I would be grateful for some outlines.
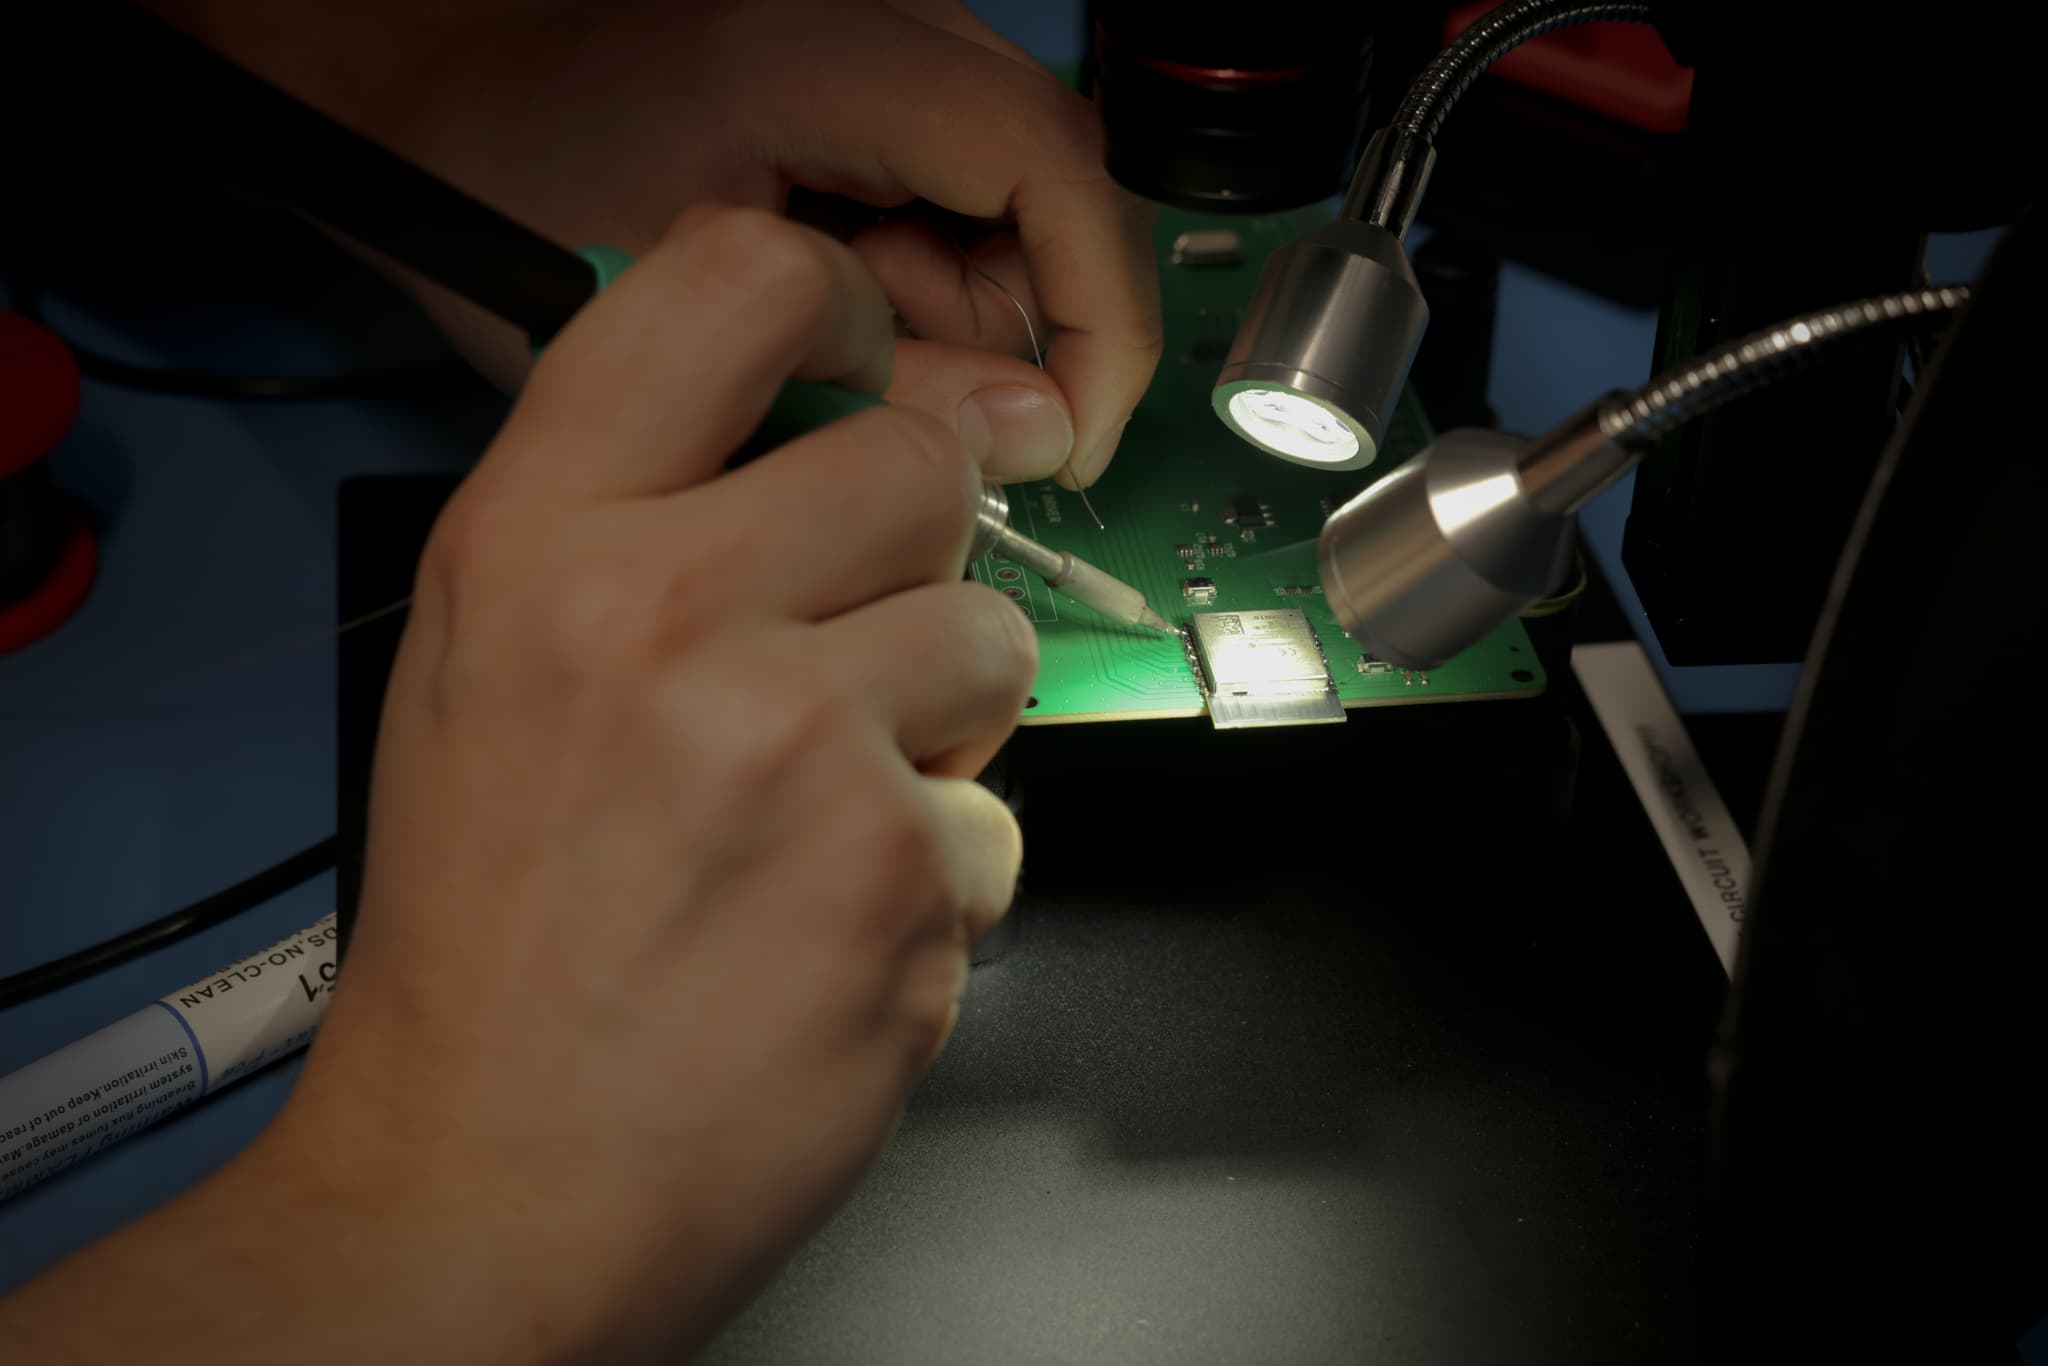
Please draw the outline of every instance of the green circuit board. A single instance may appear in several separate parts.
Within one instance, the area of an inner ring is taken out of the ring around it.
[[[1521,624],[1511,623],[1439,669],[1416,675],[1367,657],[1340,629],[1322,596],[1315,563],[1316,539],[1327,511],[1426,445],[1432,432],[1412,392],[1403,398],[1375,463],[1362,470],[1330,473],[1284,462],[1256,450],[1231,433],[1211,411],[1209,394],[1267,254],[1328,217],[1321,207],[1285,215],[1226,218],[1160,210],[1153,234],[1161,271],[1166,346],[1157,377],[1124,433],[1115,461],[1088,495],[1105,526],[1098,531],[1078,496],[1048,480],[1011,487],[1011,524],[1028,537],[1079,556],[1139,588],[1158,612],[1185,628],[1197,612],[1299,608],[1308,618],[1328,663],[1340,702],[1346,708],[1519,696],[1542,691],[1544,674]],[[1205,714],[1204,696],[1183,645],[1160,633],[1114,624],[1053,591],[1026,570],[990,556],[970,566],[975,577],[1012,597],[1036,624],[1042,660],[1024,724],[1151,719]],[[1224,229],[1238,234],[1242,257],[1230,264],[1175,264],[1171,246],[1182,233]]]

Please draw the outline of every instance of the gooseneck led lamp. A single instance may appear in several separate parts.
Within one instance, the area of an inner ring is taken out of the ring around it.
[[[1405,669],[1434,669],[1555,590],[1572,564],[1576,511],[1633,466],[1664,434],[1698,415],[1855,344],[1947,318],[1970,297],[1967,288],[1944,286],[1884,296],[1795,318],[1698,357],[1637,391],[1611,394],[1533,442],[1475,428],[1451,431],[1336,511],[1325,524],[1319,542],[1319,573],[1327,601],[1347,633],[1380,658]]]
[[[1452,105],[1489,65],[1521,42],[1563,26],[1596,21],[1651,22],[1649,4],[1586,0],[1510,0],[1469,27],[1419,74],[1390,123],[1375,133],[1362,157],[1340,217],[1271,255],[1213,391],[1212,404],[1222,420],[1248,442],[1282,459],[1335,470],[1359,469],[1374,460],[1428,321],[1428,309],[1403,243],[1434,165],[1436,136]]]

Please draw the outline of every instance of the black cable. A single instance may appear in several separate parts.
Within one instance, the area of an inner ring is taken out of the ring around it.
[[[316,376],[265,376],[183,371],[134,366],[78,347],[67,340],[83,376],[128,388],[171,395],[220,399],[398,398],[434,396],[455,390],[476,377],[463,363],[453,361]]]
[[[171,395],[217,399],[408,398],[448,394],[479,383],[474,371],[457,359],[322,375],[292,376],[252,375],[145,367],[110,358],[63,339],[85,377],[128,388]],[[11,304],[12,310],[49,328],[51,324],[41,305],[42,289],[36,285],[16,288]]]
[[[589,262],[221,57],[169,25],[128,5],[100,0],[65,0],[10,7],[0,48],[0,78],[44,97],[82,135],[136,146],[185,178],[209,176],[319,222],[343,237],[379,252],[521,328],[535,345],[544,345],[596,291],[597,275]]]
[[[338,837],[332,835],[237,883],[138,928],[79,951],[0,979],[0,1011],[74,984],[140,956],[181,941],[254,908],[336,866],[339,849]]]
[[[1475,21],[1430,61],[1410,84],[1391,121],[1375,134],[1356,168],[1343,216],[1387,229],[1397,238],[1404,237],[1416,214],[1435,156],[1435,140],[1453,105],[1491,65],[1520,44],[1558,28],[1590,22],[1653,22],[1652,8],[1641,0],[1509,0]]]
[[[21,708],[123,696],[140,691],[167,687],[238,670],[277,659],[316,645],[338,640],[363,628],[408,609],[413,602],[410,594],[343,622],[276,643],[198,664],[129,678],[116,682],[34,693],[0,694],[0,718]]]
[[[1413,80],[1390,126],[1433,144],[1450,109],[1488,67],[1518,45],[1558,28],[1590,22],[1654,22],[1650,5],[1637,0],[1511,0],[1479,18],[1438,54]]]
[[[139,146],[178,166],[197,169],[301,213],[437,282],[521,328],[536,345],[544,345],[596,291],[594,267],[576,255],[251,75],[151,16],[105,0],[30,5],[8,15],[8,41],[0,44],[0,71],[24,88],[43,92],[69,118],[94,132]],[[336,865],[339,840],[331,836],[270,868],[141,928],[61,959],[0,979],[0,1008],[19,1004],[222,922]],[[326,397],[414,379],[389,372],[314,380],[181,374],[132,366],[86,354],[80,369],[115,381],[178,392],[270,397],[304,393],[309,385]]]
[[[1916,331],[1908,334],[1906,342],[1908,358],[1912,367],[1914,384],[1917,385],[1926,374],[1930,354],[1920,333]],[[1933,287],[1926,269],[1924,245],[1922,256],[1914,271],[1913,287],[1922,290]],[[1910,386],[1906,386],[1906,392],[1910,393]],[[1905,404],[1902,398],[1901,407]]]

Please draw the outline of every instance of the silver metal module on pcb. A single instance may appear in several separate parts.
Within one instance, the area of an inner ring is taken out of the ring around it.
[[[1324,654],[1308,618],[1298,609],[1270,609],[1253,611],[1193,613],[1187,641],[1190,661],[1207,700],[1212,723],[1218,729],[1342,722],[1346,718]]]

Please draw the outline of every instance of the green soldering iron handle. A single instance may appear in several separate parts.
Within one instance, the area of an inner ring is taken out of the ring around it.
[[[633,258],[630,253],[614,248],[598,245],[579,247],[577,254],[585,260],[593,269],[596,279],[593,295],[607,288],[632,264]]]
[[[834,384],[808,381],[790,381],[784,386],[759,427],[728,462],[728,468],[741,465],[774,448],[856,412],[882,404],[884,400],[878,395],[850,390]],[[585,246],[577,253],[594,269],[597,293],[607,287],[633,262],[630,253],[604,246]]]

